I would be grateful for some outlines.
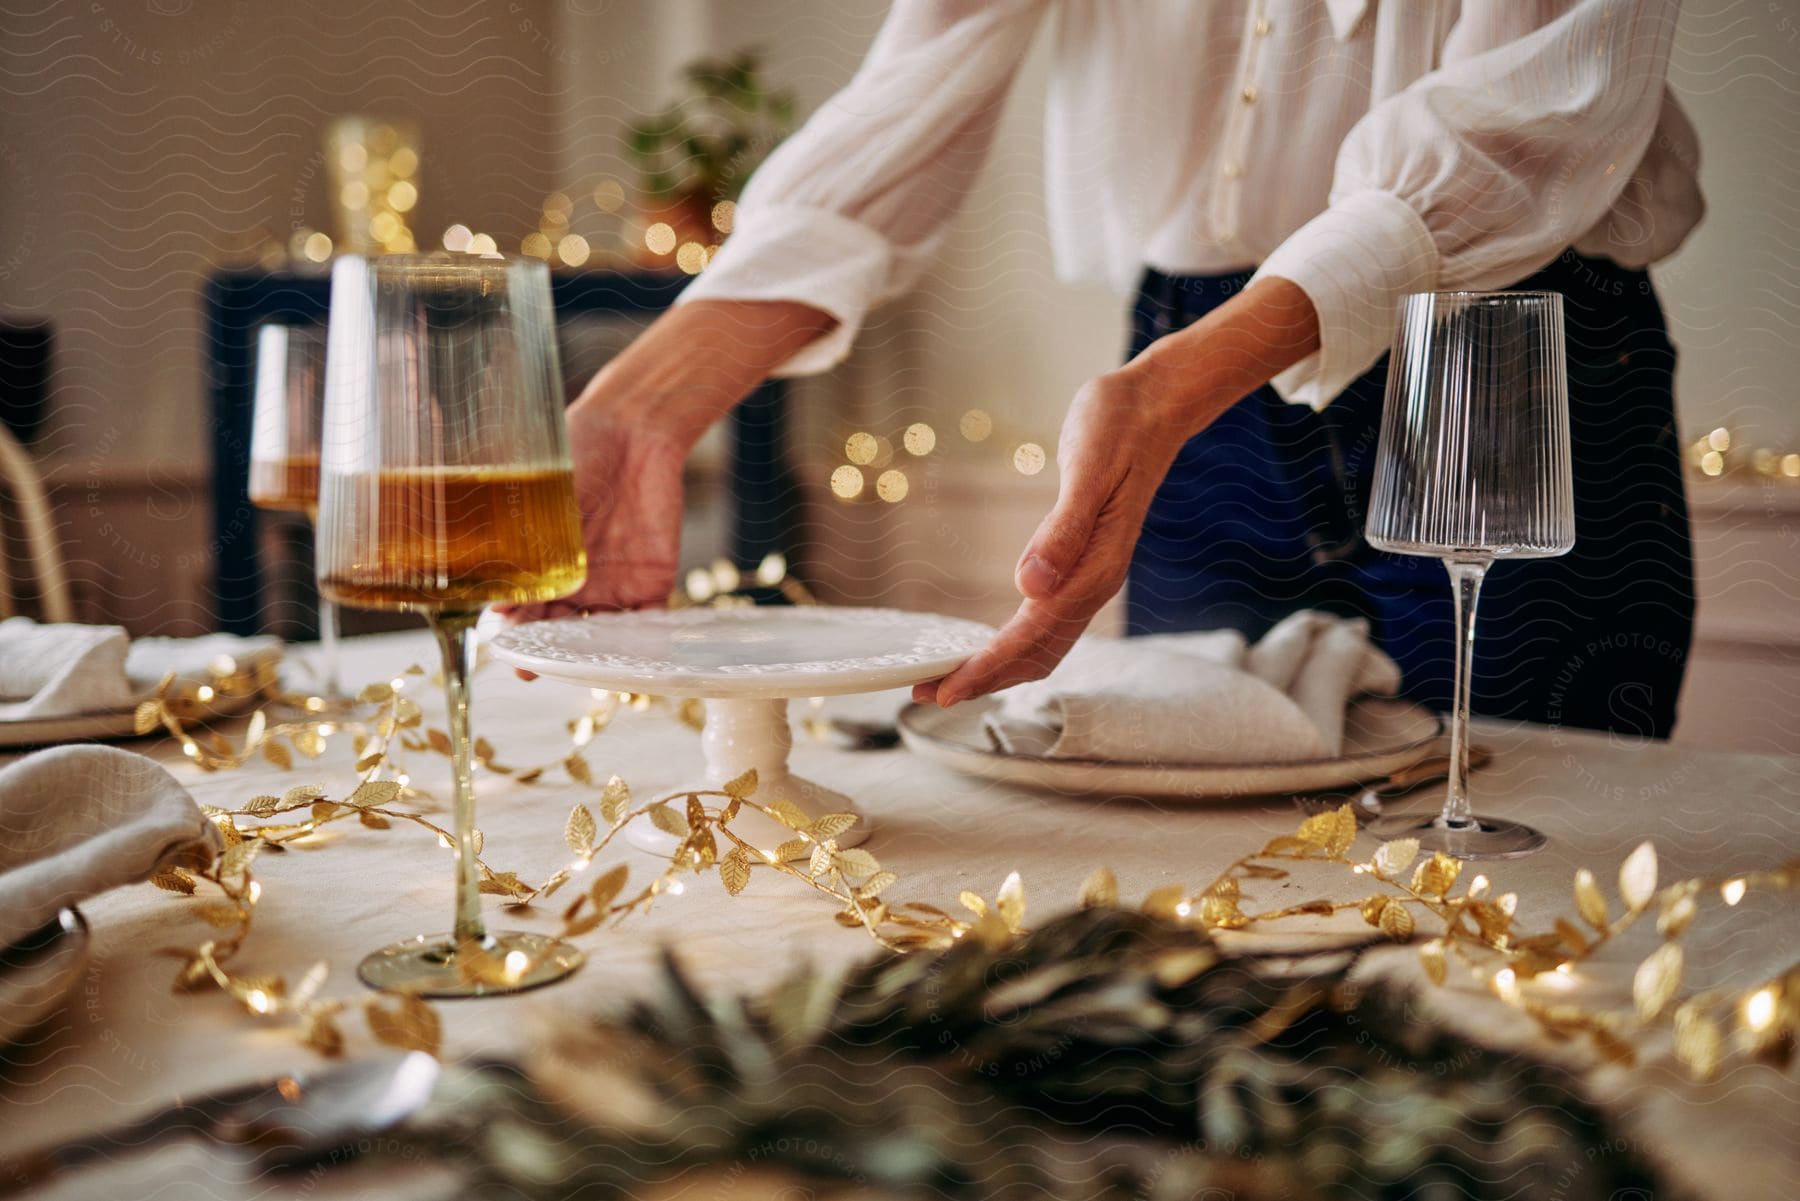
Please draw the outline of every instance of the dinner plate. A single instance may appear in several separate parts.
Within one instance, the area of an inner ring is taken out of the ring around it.
[[[1346,787],[1392,774],[1425,758],[1439,742],[1444,730],[1442,718],[1411,702],[1385,698],[1362,698],[1347,709],[1343,755],[1331,758],[1278,763],[1214,764],[1172,764],[1041,757],[1006,754],[994,748],[982,720],[1000,701],[988,696],[947,709],[911,703],[899,714],[898,725],[903,742],[915,753],[974,776],[1069,794],[1096,794],[1201,800],[1320,791]]]

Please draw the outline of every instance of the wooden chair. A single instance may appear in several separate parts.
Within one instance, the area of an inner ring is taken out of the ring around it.
[[[67,622],[73,620],[70,592],[48,500],[34,460],[10,432],[0,426],[0,489],[9,494],[21,525],[20,538],[26,548],[41,619],[48,622]],[[10,553],[4,550],[5,538],[0,534],[0,617],[10,617],[18,611]]]

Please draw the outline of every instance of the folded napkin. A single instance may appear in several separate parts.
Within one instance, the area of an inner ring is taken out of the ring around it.
[[[1215,765],[1285,762],[1334,757],[1342,752],[1345,708],[1359,694],[1392,695],[1400,683],[1398,665],[1368,641],[1366,622],[1304,610],[1283,620],[1253,647],[1234,631],[1211,631],[1120,639],[1082,638],[1049,678],[1007,690],[983,723],[996,749],[1006,753],[1044,757]]]
[[[61,908],[118,886],[143,879],[162,867],[207,863],[219,847],[220,835],[192,798],[167,770],[144,756],[105,746],[71,745],[41,751],[0,770],[0,946],[13,944],[51,921]]]
[[[242,661],[274,652],[281,645],[279,639],[218,634],[197,638],[148,638],[131,641],[122,627],[73,624],[41,624],[23,616],[0,621],[0,722],[130,710],[154,690],[166,674],[201,675],[221,654]]]

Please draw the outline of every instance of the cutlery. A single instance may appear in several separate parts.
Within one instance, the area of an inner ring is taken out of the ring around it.
[[[392,1127],[425,1106],[439,1078],[439,1063],[426,1053],[380,1052],[324,1074],[280,1076],[174,1104],[138,1120],[102,1133],[82,1136],[0,1163],[0,1195],[13,1195],[94,1160],[143,1149],[163,1137],[198,1137],[221,1147],[243,1148],[261,1170],[297,1166],[367,1135]]]
[[[1449,776],[1450,760],[1446,754],[1426,758],[1362,789],[1294,797],[1295,806],[1308,817],[1350,803],[1359,825],[1383,816],[1385,803],[1408,795],[1428,785],[1444,781]],[[1469,748],[1469,769],[1473,771],[1491,762],[1494,753],[1488,748],[1477,745]]]

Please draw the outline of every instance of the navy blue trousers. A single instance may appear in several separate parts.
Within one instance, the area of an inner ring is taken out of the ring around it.
[[[1517,288],[1560,291],[1565,297],[1577,539],[1573,552],[1560,558],[1496,564],[1479,597],[1473,704],[1476,714],[1658,737],[1669,736],[1691,639],[1694,598],[1690,537],[1671,387],[1675,357],[1648,274],[1569,252]],[[1453,607],[1448,578],[1439,561],[1377,553],[1362,538],[1386,381],[1385,357],[1321,412],[1284,402],[1268,387],[1249,395],[1182,448],[1151,507],[1130,568],[1126,609],[1131,634],[1230,626],[1255,639],[1287,613],[1309,607],[1368,619],[1374,638],[1402,667],[1405,695],[1442,710],[1450,707],[1453,676]],[[1250,276],[1172,277],[1150,271],[1135,304],[1132,353],[1189,324],[1244,289]]]

